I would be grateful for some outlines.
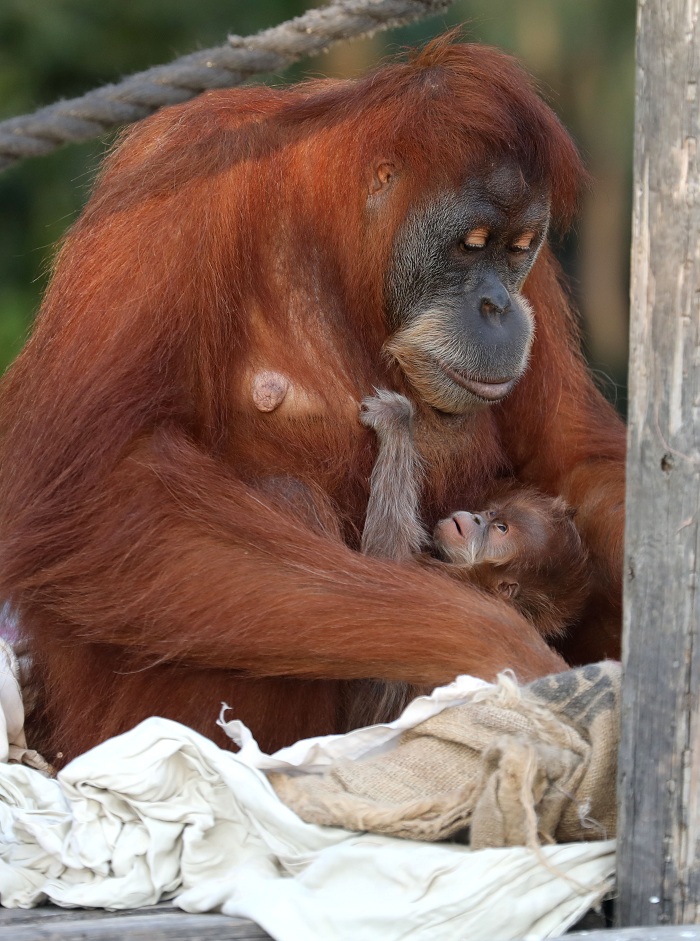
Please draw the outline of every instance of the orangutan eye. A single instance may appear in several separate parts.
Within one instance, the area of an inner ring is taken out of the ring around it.
[[[521,253],[527,252],[531,249],[535,236],[535,232],[531,230],[527,230],[520,235],[510,244],[510,252]]]
[[[492,524],[500,533],[504,534],[508,532],[508,528],[507,524],[501,522],[497,522]]]
[[[481,250],[485,248],[487,244],[489,236],[489,230],[485,227],[479,227],[469,231],[459,244],[463,250],[468,252]]]

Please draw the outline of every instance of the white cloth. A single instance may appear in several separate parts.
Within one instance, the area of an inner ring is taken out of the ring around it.
[[[239,755],[224,750],[192,730],[166,719],[152,718],[72,761],[54,781],[23,765],[0,765],[0,898],[5,906],[30,907],[47,898],[60,905],[119,909],[142,906],[176,895],[176,904],[190,912],[218,911],[255,920],[278,941],[410,941],[537,939],[559,935],[610,888],[614,864],[614,841],[542,847],[541,858],[525,847],[472,852],[462,845],[416,843],[306,824],[278,800],[260,768],[318,770],[340,755],[357,756],[389,748],[403,729],[470,695],[482,682],[465,678],[414,702],[396,723],[299,743],[270,757],[260,753],[248,729],[237,721],[220,724],[244,745]]]
[[[11,746],[26,746],[23,729],[24,723],[24,712],[19,681],[19,669],[17,660],[11,647],[7,641],[0,637],[0,763],[9,761]]]
[[[24,729],[25,713],[20,678],[20,666],[11,646],[4,638],[0,637],[0,768],[3,762],[18,762],[38,770],[47,775],[52,775],[55,771],[36,751],[27,747]]]

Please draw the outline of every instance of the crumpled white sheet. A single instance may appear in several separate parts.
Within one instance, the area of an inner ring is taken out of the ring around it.
[[[0,635],[0,764],[10,761],[24,764],[50,775],[54,773],[54,769],[34,749],[28,749],[24,729],[25,714],[20,681],[20,667],[11,645]]]
[[[11,747],[27,743],[24,739],[24,711],[19,680],[19,667],[13,651],[9,643],[0,636],[0,763],[9,761]]]
[[[542,847],[542,860],[528,847],[473,851],[462,845],[417,843],[306,824],[278,800],[261,769],[321,769],[339,755],[356,756],[390,748],[402,730],[469,696],[482,682],[462,676],[453,684],[413,702],[397,722],[338,736],[307,740],[268,757],[259,751],[250,732],[240,722],[219,722],[243,747],[238,755],[223,750],[193,730],[163,718],[152,718],[72,761],[54,781],[21,764],[0,764],[0,899],[5,906],[31,907],[47,898],[60,905],[130,909],[174,896],[176,905],[189,912],[220,911],[254,920],[278,941],[345,941],[430,941],[538,939],[559,935],[609,889],[614,868],[614,841]]]

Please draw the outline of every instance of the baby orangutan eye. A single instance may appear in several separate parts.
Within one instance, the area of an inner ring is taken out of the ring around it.
[[[503,534],[508,533],[508,528],[507,524],[501,522],[497,522],[492,524],[496,530]]]

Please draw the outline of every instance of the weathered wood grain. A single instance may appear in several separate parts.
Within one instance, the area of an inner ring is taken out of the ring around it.
[[[621,929],[612,929],[598,930],[590,932],[570,933],[559,939],[550,939],[550,941],[599,941],[700,941],[700,931],[696,926],[680,925],[653,928],[645,927],[636,927]]]
[[[79,909],[59,909],[52,906],[28,910],[0,910],[0,939],[8,941],[167,941],[260,941],[271,937],[249,921],[214,914],[190,915],[166,905],[159,905],[136,912],[107,912]],[[700,941],[700,928],[693,926],[670,926],[658,928],[636,928],[574,932],[553,941],[665,941]]]
[[[700,665],[698,580],[700,521],[700,190],[697,160],[700,0],[638,0],[637,89],[631,303],[629,440],[625,576],[624,669],[619,785],[620,805],[617,914],[622,925],[700,922],[700,724],[699,701]]]
[[[271,937],[255,924],[246,920],[214,914],[187,914],[167,903],[135,911],[109,912],[86,909],[65,909],[52,906],[46,906],[28,910],[18,909],[0,909],[0,941],[167,941],[258,941],[263,941]]]

